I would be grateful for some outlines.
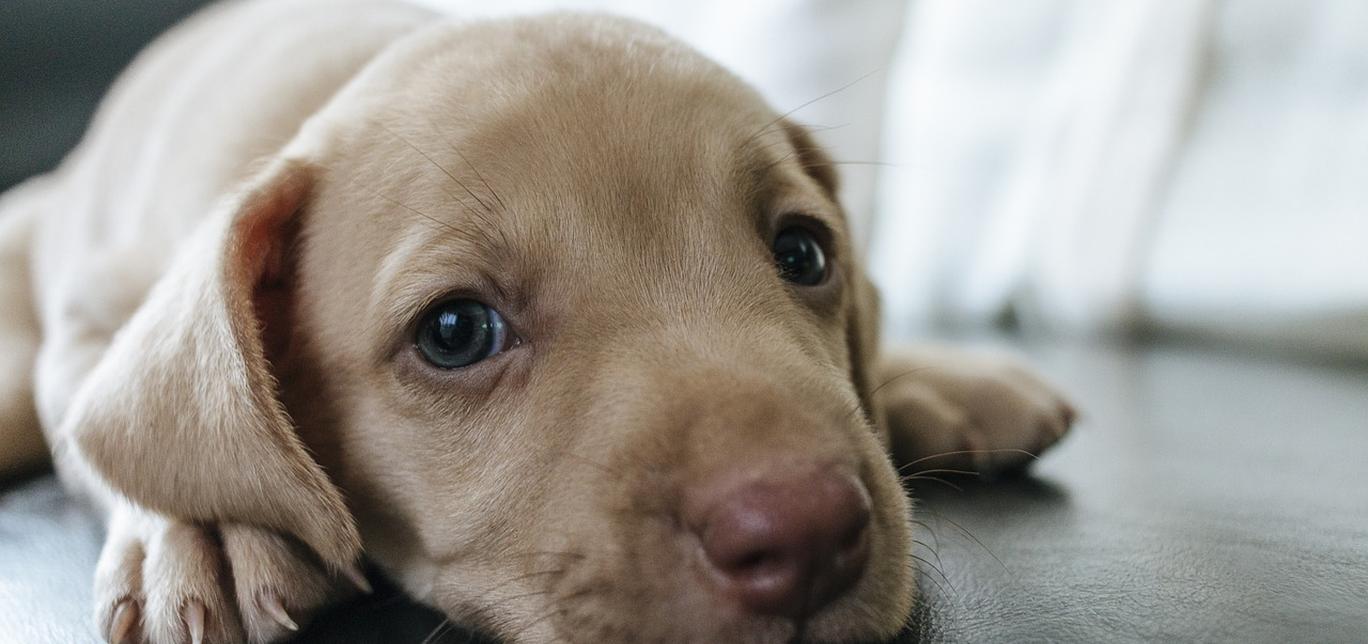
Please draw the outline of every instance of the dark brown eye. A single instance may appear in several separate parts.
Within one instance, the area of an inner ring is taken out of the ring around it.
[[[773,256],[781,277],[789,282],[802,286],[813,286],[819,284],[826,278],[827,266],[825,255],[820,244],[808,230],[794,226],[782,230],[776,237],[772,246]]]
[[[419,351],[431,365],[444,369],[455,369],[471,365],[501,352],[507,348],[509,335],[506,324],[499,313],[485,304],[470,299],[457,299],[438,304],[423,317],[416,331],[415,344]]]

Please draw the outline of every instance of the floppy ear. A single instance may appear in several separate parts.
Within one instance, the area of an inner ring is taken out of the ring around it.
[[[881,406],[874,403],[871,381],[878,366],[880,310],[879,294],[865,273],[859,258],[854,258],[847,273],[846,295],[846,336],[852,380],[866,415],[886,439],[884,414]],[[781,122],[805,172],[823,188],[831,199],[838,202],[839,179],[833,161],[804,128],[784,118]],[[854,254],[856,249],[850,248],[849,252]]]
[[[312,169],[302,162],[277,160],[245,191],[207,218],[176,257],[79,390],[65,419],[81,455],[112,488],[145,507],[190,521],[251,523],[294,535],[316,551],[327,564],[338,568],[352,564],[360,554],[359,535],[341,494],[301,442],[278,398],[267,346],[288,335],[290,257],[299,214],[311,192]]]
[[[880,348],[880,333],[881,311],[879,294],[860,266],[851,270],[847,301],[846,334],[850,355],[851,377],[866,415],[873,425],[878,429],[887,446],[888,436],[888,426],[884,406],[876,401],[876,389],[880,383],[874,382],[881,367]]]

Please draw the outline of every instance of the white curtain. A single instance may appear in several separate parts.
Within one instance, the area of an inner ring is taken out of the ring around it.
[[[1359,0],[1033,0],[1007,3],[988,0],[924,0],[912,8],[890,82],[888,168],[883,173],[872,254],[878,281],[884,286],[893,331],[908,333],[940,324],[980,325],[1010,317],[1027,329],[1071,333],[1108,333],[1160,329],[1368,357],[1368,4]]]

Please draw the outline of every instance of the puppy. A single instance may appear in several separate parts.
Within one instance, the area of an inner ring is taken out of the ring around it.
[[[95,578],[96,621],[109,641],[195,642],[280,641],[323,606],[366,588],[357,566],[363,554],[408,592],[458,621],[513,642],[828,642],[889,638],[902,627],[915,597],[909,507],[893,463],[1007,469],[1059,439],[1072,419],[1068,404],[1034,377],[1002,361],[928,350],[890,358],[878,354],[876,297],[852,249],[832,163],[804,132],[729,73],[651,27],[605,16],[563,15],[463,24],[390,2],[300,0],[229,3],[206,10],[153,45],[111,91],[85,139],[57,171],[19,186],[0,201],[0,287],[5,298],[0,414],[11,470],[37,458],[40,430],[63,482],[107,515],[109,532]]]

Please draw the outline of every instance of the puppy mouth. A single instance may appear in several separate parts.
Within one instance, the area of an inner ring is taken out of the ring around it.
[[[455,618],[418,605],[407,606],[402,609],[391,608],[395,599],[380,593],[372,601],[390,604],[389,610],[396,611],[405,621],[404,631],[416,634],[416,640],[432,644],[519,644],[525,640],[516,634],[498,635],[492,630],[470,626]],[[791,636],[781,636],[773,641],[782,644],[824,644],[828,642],[841,642],[845,644],[915,644],[922,641],[918,627],[910,620],[893,636],[886,638],[869,638],[853,639],[844,637],[827,639],[820,639],[810,634],[808,621],[801,620],[794,623]],[[602,640],[576,640],[573,634],[562,634],[555,641],[606,641]],[[346,610],[356,612],[355,606],[348,606]]]
[[[786,618],[744,619],[739,623],[720,628],[709,628],[713,622],[726,622],[728,616],[720,615],[691,617],[685,627],[660,630],[655,611],[646,610],[644,615],[630,616],[627,621],[613,620],[605,623],[600,615],[586,615],[592,610],[577,610],[580,601],[590,606],[595,598],[588,591],[566,595],[564,604],[549,611],[543,610],[537,621],[514,625],[509,629],[484,630],[480,629],[464,630],[454,618],[442,619],[441,626],[459,636],[449,641],[513,644],[549,641],[573,643],[622,643],[642,641],[715,642],[737,641],[779,644],[832,644],[836,643],[875,644],[901,644],[921,641],[909,617],[893,636],[870,635],[871,627],[851,622],[852,610],[825,608],[812,614]],[[543,621],[547,627],[545,635],[537,634],[538,621]],[[601,627],[584,627],[586,623],[601,623]],[[547,620],[551,614],[563,619]],[[701,625],[703,632],[694,632]]]

